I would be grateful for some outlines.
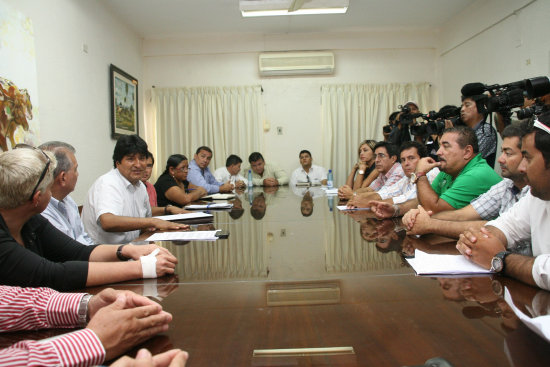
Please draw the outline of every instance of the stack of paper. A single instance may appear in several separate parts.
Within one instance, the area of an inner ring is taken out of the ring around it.
[[[233,206],[233,204],[226,202],[219,202],[221,203],[200,204],[192,204],[185,206],[185,209],[192,210],[202,210],[209,209],[207,210],[214,209],[231,209]]]
[[[213,215],[208,213],[200,212],[196,212],[192,213],[187,213],[171,215],[158,216],[154,217],[156,218],[168,221],[179,221],[188,219],[209,218],[213,217]]]
[[[147,238],[147,241],[213,241],[217,240],[216,233],[220,230],[216,230],[212,231],[184,231],[172,232],[156,233]]]
[[[406,259],[418,275],[446,275],[469,274],[490,274],[491,271],[482,267],[467,259],[462,255],[429,254],[416,249],[414,258],[408,258]]]
[[[226,200],[234,198],[237,195],[230,193],[215,193],[217,194],[213,194],[205,196],[201,199],[223,200]]]

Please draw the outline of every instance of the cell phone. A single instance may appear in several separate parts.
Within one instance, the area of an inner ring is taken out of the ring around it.
[[[229,237],[229,231],[227,230],[218,230],[215,235],[217,237],[220,239],[225,239]]]

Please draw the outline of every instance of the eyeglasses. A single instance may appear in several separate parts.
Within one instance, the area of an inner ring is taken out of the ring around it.
[[[183,166],[185,167],[176,168],[177,171],[181,171],[182,172],[187,170],[187,171],[189,170],[189,166]]]
[[[40,149],[36,148],[33,148],[39,150],[44,156],[47,160],[46,164],[41,174],[39,179],[32,192],[30,196],[29,200],[32,200],[33,197],[40,184],[43,180],[48,171],[51,161],[48,155],[44,153],[45,152]]]
[[[44,151],[40,149],[27,144],[21,143],[17,145],[13,148],[18,149],[23,148],[28,149],[32,149],[40,151],[44,156],[46,159],[46,164],[40,176],[38,181],[33,190],[29,198],[31,201],[40,184],[43,180],[48,171],[49,167],[51,163],[51,159],[49,157]]]

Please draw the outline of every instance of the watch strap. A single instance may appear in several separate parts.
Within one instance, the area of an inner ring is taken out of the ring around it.
[[[88,319],[88,305],[89,301],[92,296],[93,295],[87,294],[82,297],[82,298],[79,304],[79,306],[77,312],[78,318],[78,322],[80,326],[84,327],[87,325]]]
[[[122,248],[127,244],[121,244],[117,249],[116,254],[117,258],[121,261],[127,261],[131,259],[130,257],[127,257],[122,254]]]

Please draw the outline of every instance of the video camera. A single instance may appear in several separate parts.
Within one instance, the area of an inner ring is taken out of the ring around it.
[[[427,114],[417,114],[420,116],[415,116],[421,118],[426,122],[417,123],[410,126],[411,134],[415,136],[440,135],[445,128],[445,120],[450,120],[454,127],[463,124],[460,118],[460,108],[455,106],[448,105],[443,107],[437,112],[431,111]]]
[[[438,112],[432,111],[429,112],[426,121],[426,130],[427,134],[432,135],[441,135],[445,127],[445,120],[449,120],[452,122],[453,126],[457,126],[463,124],[460,118],[460,107],[448,105],[441,108]]]
[[[532,99],[550,93],[550,81],[548,77],[537,77],[526,79],[519,81],[501,85],[497,84],[491,85],[485,85],[479,82],[466,84],[462,87],[461,92],[463,96],[471,96],[483,94],[485,92],[489,92],[490,95],[485,102],[485,106],[488,112],[505,112],[509,111],[513,108],[523,106],[524,102],[524,96]]]
[[[423,113],[411,113],[411,109],[409,105],[399,105],[398,107],[400,110],[401,114],[399,118],[399,123],[402,125],[408,125],[412,123],[414,119],[418,117],[422,117]]]

